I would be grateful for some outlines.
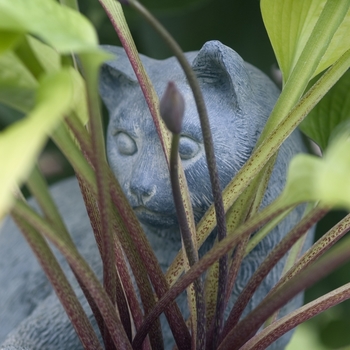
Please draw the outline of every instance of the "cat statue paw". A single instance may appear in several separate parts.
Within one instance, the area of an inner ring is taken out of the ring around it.
[[[123,49],[118,47],[104,46],[105,50],[115,55],[114,59],[104,64],[101,70],[100,92],[110,116],[107,134],[107,153],[109,164],[142,225],[164,271],[168,268],[181,246],[180,234],[172,195],[168,169],[157,133],[141,90],[131,66]],[[208,111],[221,186],[225,187],[248,159],[280,92],[270,79],[256,68],[246,62],[233,50],[217,41],[209,41],[198,51],[185,54],[199,79]],[[2,350],[46,350],[83,349],[65,313],[42,270],[13,221],[8,217],[0,232],[0,342]],[[141,59],[158,95],[162,96],[169,81],[174,81],[184,97],[186,108],[180,140],[179,153],[188,184],[195,220],[199,221],[212,202],[212,195],[199,119],[191,90],[179,65],[174,57],[163,60],[157,60],[140,55]],[[52,186],[51,193],[78,248],[98,276],[102,277],[102,268],[92,231],[76,179],[72,178]],[[304,210],[301,206],[295,210],[281,223],[243,260],[229,303],[231,307],[253,273],[272,249],[301,218]],[[265,206],[278,196],[284,186],[288,164],[295,154],[305,151],[299,132],[295,131],[281,147],[262,205]],[[262,299],[280,278],[286,256],[272,270],[252,297],[244,312],[244,316],[257,306]],[[62,256],[54,250],[98,334],[99,334],[91,311],[74,277]],[[172,349],[174,342],[171,332],[163,317],[162,321],[165,349]],[[302,296],[298,296],[280,311],[280,316],[291,311],[302,304]],[[290,333],[273,343],[268,349],[283,350],[290,338]],[[186,314],[187,302],[185,295],[180,295],[177,300],[181,310]],[[201,249],[201,254],[208,250],[213,240],[212,236]],[[306,246],[311,245],[312,235],[308,235]]]

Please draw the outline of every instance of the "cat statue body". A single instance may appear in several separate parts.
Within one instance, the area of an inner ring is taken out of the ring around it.
[[[109,163],[145,230],[162,268],[166,270],[181,247],[180,235],[172,196],[168,169],[156,130],[134,73],[123,49],[109,46],[104,48],[115,55],[115,59],[103,65],[101,72],[100,91],[110,116],[107,134],[107,152]],[[205,44],[199,52],[191,52],[186,54],[199,79],[208,110],[222,189],[226,186],[249,157],[279,94],[278,89],[262,72],[244,61],[231,49],[216,41],[212,41]],[[55,294],[26,242],[9,217],[0,231],[0,342],[2,350],[40,350],[82,349],[81,345]],[[188,184],[196,222],[201,218],[212,201],[212,196],[199,120],[190,88],[175,58],[159,61],[141,55],[142,61],[159,96],[164,93],[168,81],[174,81],[184,97],[186,106],[179,151]],[[69,230],[80,251],[98,275],[102,277],[102,268],[92,231],[76,180],[72,178],[52,186],[51,191]],[[262,241],[243,261],[229,304],[230,308],[249,279],[268,253],[301,218],[304,208],[297,208]],[[299,132],[294,132],[281,147],[262,206],[266,206],[278,195],[284,186],[287,167],[293,155],[304,150]],[[265,279],[250,301],[244,312],[244,316],[257,305],[277,281],[281,274],[285,261],[284,257]],[[56,254],[95,328],[97,329],[92,313],[63,257],[54,249]],[[162,321],[165,349],[171,349],[173,345],[172,335],[163,316]],[[280,316],[302,304],[302,299],[299,295],[281,311]],[[275,350],[283,349],[291,337],[287,334],[269,347]],[[187,303],[185,295],[181,295],[177,300],[181,309],[185,312]],[[202,247],[201,255],[207,250],[213,240],[212,238]],[[305,245],[310,245],[311,235]]]

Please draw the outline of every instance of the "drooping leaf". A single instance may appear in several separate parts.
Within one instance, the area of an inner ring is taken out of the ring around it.
[[[350,119],[350,71],[348,71],[313,109],[300,125],[301,130],[324,150],[326,149],[331,135],[335,128],[342,123]]]
[[[29,115],[20,121],[13,124],[0,133],[0,162],[1,166],[0,179],[0,221],[10,207],[12,200],[12,193],[15,188],[23,182],[30,172],[34,162],[45,142],[49,133],[54,129],[64,115],[72,106],[74,102],[74,80],[73,75],[76,71],[64,69],[45,78],[40,84],[37,95],[37,102],[35,107]]]
[[[1,102],[18,110],[24,112],[28,112],[34,105],[35,91],[38,85],[36,80],[24,65],[12,51],[9,51],[0,56],[0,102]]]
[[[87,19],[79,13],[65,6],[62,6],[54,0],[33,0],[29,1],[23,0],[0,0],[0,32],[4,31],[14,33],[28,33],[33,34],[38,37],[61,53],[66,53],[90,50],[96,48],[97,42],[97,36],[93,27]]]
[[[349,179],[350,169],[350,130],[347,130],[330,144],[323,158],[319,158],[314,156],[304,154],[298,155],[291,161],[288,173],[286,188],[283,194],[287,202],[315,201],[321,201],[323,204],[332,206],[343,207],[350,209],[350,183]]]
[[[282,1],[276,0],[261,0],[261,6],[262,16],[279,65],[284,77],[284,82],[288,79],[300,56],[323,9],[327,1],[323,0],[286,0]],[[336,32],[326,52],[314,73],[316,75],[331,65],[346,51],[350,48],[350,36],[348,35],[350,28],[350,12],[347,13],[344,20]]]

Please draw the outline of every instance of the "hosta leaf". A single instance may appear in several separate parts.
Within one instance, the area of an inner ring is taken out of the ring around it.
[[[300,125],[301,130],[324,150],[326,149],[330,136],[335,128],[342,123],[350,119],[350,71],[348,71],[313,109]]]
[[[344,207],[350,210],[350,183],[349,179],[350,169],[350,127],[349,130],[336,138],[330,145],[322,159],[314,156],[303,154],[297,156],[291,161],[287,179],[286,187],[283,195],[287,202],[298,202],[311,201],[313,202],[320,201],[326,205]]]
[[[61,64],[60,55],[53,49],[49,46],[44,44],[32,36],[28,35],[26,39],[28,44],[30,48],[41,65],[44,71],[49,73],[50,72],[57,71],[61,68]]]
[[[21,37],[22,35],[16,32],[6,31],[0,31],[0,55],[4,52],[12,48],[17,42]]]
[[[8,51],[0,56],[0,102],[23,112],[28,112],[34,105],[35,91],[38,85],[36,80],[17,56],[12,51]]]
[[[37,102],[35,107],[28,116],[20,121],[13,124],[0,133],[0,162],[1,166],[0,179],[0,221],[10,207],[12,200],[12,191],[23,182],[30,172],[35,160],[42,148],[49,134],[74,104],[74,70],[62,70],[45,78],[40,84],[37,94]]]
[[[54,0],[0,0],[0,31],[5,31],[13,33],[28,33],[33,34],[41,39],[61,53],[79,52],[94,49],[97,44],[97,36],[93,27],[86,18],[79,13],[65,6],[62,6]]]
[[[300,56],[323,9],[327,1],[323,0],[261,0],[261,6],[262,16],[279,65],[284,77],[284,82],[288,79]],[[350,36],[348,35],[350,28],[350,12],[348,12],[344,20],[336,32],[326,52],[322,58],[314,74],[316,75],[331,65],[346,51],[350,48]],[[319,39],[322,40],[322,34]]]

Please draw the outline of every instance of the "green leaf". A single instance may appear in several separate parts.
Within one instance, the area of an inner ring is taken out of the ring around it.
[[[0,133],[0,163],[2,169],[0,173],[0,221],[8,210],[12,202],[12,193],[26,178],[30,172],[34,162],[44,145],[48,135],[57,125],[62,118],[69,110],[72,106],[74,102],[74,77],[75,71],[65,69],[46,77],[40,84],[37,94],[37,102],[35,107],[31,113],[25,118],[20,121],[13,124]]]
[[[67,54],[73,52],[91,51],[91,49],[95,49],[97,44],[97,36],[93,27],[87,19],[79,13],[65,6],[62,6],[53,0],[0,0],[0,31],[4,31],[14,33],[29,33],[38,37],[61,53]]]
[[[288,173],[286,188],[281,197],[290,203],[305,202],[313,202],[320,201],[326,205],[346,208],[350,210],[350,183],[349,179],[350,169],[350,127],[346,132],[339,136],[330,145],[322,159],[314,156],[303,154],[298,155],[291,161]]]
[[[286,0],[282,1],[278,0],[261,0],[261,6],[262,16],[279,65],[285,81],[287,80],[295,66],[305,46],[327,1],[313,0]],[[350,48],[350,37],[348,34],[350,30],[350,11],[348,11],[344,20],[336,32],[326,52],[322,58],[313,76],[316,75],[331,65],[346,51]],[[321,38],[323,33],[319,33]]]
[[[28,112],[34,105],[35,91],[38,84],[36,80],[24,65],[13,52],[9,51],[0,56],[0,102],[1,102],[18,110],[24,112]]]
[[[324,150],[326,149],[331,135],[335,128],[344,122],[350,120],[350,71],[347,71],[343,76],[314,108],[300,125],[301,130]]]
[[[45,72],[49,72],[58,71],[61,67],[61,62],[60,55],[53,49],[49,46],[44,44],[38,40],[33,37],[28,35],[26,39],[29,46],[32,51],[41,65]]]
[[[0,54],[12,48],[18,41],[22,36],[22,35],[16,32],[6,31],[0,31]]]

